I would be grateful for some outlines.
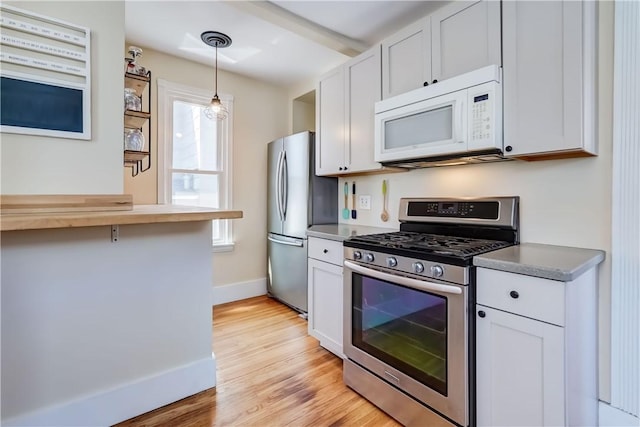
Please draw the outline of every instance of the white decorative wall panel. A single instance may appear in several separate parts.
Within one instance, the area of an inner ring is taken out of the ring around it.
[[[611,405],[637,417],[639,413],[640,399],[639,385],[640,365],[640,208],[640,1],[615,1],[614,101],[613,148],[612,266],[612,360]]]

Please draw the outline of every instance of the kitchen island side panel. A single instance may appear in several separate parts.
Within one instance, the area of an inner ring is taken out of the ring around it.
[[[211,291],[212,264],[211,255],[211,221],[119,226],[118,241],[112,241],[111,226],[3,232],[1,238],[2,336],[2,425],[110,425],[211,387],[215,385],[215,360],[212,354]]]

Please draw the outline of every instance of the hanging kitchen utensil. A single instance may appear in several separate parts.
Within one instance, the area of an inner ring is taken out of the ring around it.
[[[349,190],[348,186],[348,182],[344,182],[344,208],[342,212],[342,215],[344,219],[348,219],[349,218],[348,199],[348,194]]]
[[[389,214],[387,210],[387,181],[383,179],[382,184],[383,205],[383,209],[381,215],[381,219],[383,222],[387,222],[389,218]]]
[[[352,219],[356,219],[357,218],[356,203],[356,184],[354,180],[352,188],[352,202],[353,208],[351,212],[351,217]]]

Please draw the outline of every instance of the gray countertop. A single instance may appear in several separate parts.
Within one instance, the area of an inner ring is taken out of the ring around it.
[[[398,231],[397,229],[383,228],[359,225],[341,224],[329,224],[325,225],[315,225],[310,227],[307,231],[307,236],[328,239],[338,241],[343,241],[352,236],[370,234],[374,234]]]
[[[605,252],[600,250],[587,249],[531,243],[524,243],[473,257],[473,262],[475,266],[560,281],[572,281],[591,268],[602,262],[605,257]]]

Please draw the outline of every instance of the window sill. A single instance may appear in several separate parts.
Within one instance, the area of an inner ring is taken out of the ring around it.
[[[216,253],[219,252],[231,252],[234,250],[235,244],[234,242],[232,242],[228,243],[214,244],[212,247],[212,252]]]

